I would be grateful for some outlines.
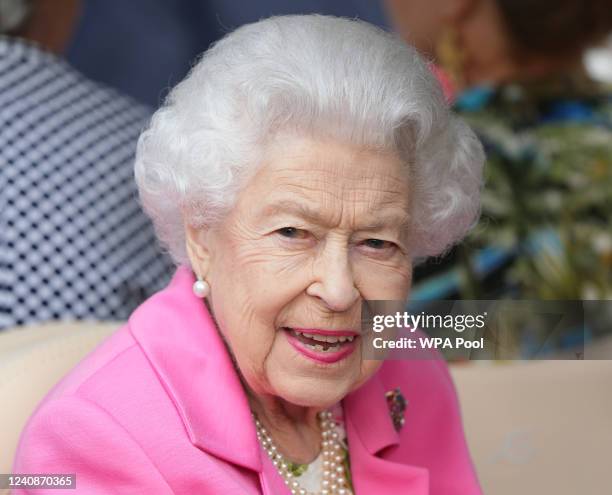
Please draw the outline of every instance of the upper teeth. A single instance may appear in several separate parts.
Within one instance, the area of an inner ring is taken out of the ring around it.
[[[354,336],[336,336],[316,334],[307,333],[294,330],[292,331],[297,335],[302,335],[308,338],[318,341],[323,342],[334,343],[351,342],[354,340]]]

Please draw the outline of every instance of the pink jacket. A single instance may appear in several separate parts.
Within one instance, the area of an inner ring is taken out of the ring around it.
[[[54,388],[37,409],[22,434],[13,473],[76,473],[76,490],[68,493],[123,494],[289,495],[288,489],[259,445],[245,394],[229,357],[204,305],[192,293],[193,276],[188,268],[179,268],[170,285],[140,306],[125,325],[102,344]],[[357,495],[477,495],[481,493],[464,438],[455,391],[443,360],[387,361],[370,380],[343,400],[353,482]],[[384,393],[399,386],[408,403],[404,427],[396,433]],[[57,490],[35,489],[31,494],[59,494]],[[14,494],[30,493],[19,489]]]

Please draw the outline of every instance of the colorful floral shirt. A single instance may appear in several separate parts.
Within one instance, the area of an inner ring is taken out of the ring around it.
[[[416,270],[414,298],[427,299],[465,298],[470,299],[612,299],[612,90],[592,82],[582,72],[525,84],[511,84],[499,87],[479,87],[460,95],[455,108],[474,129],[483,143],[487,156],[481,220],[465,241],[442,260],[433,260]]]

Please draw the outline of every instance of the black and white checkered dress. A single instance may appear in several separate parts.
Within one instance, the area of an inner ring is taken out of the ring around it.
[[[0,328],[55,319],[123,320],[145,298],[165,285],[174,267],[160,252],[151,223],[140,209],[133,174],[133,157],[137,138],[149,116],[147,110],[114,91],[86,79],[60,59],[22,41],[0,36]]]

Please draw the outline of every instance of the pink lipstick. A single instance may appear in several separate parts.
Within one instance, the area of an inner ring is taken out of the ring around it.
[[[340,361],[350,355],[356,349],[359,333],[351,330],[330,330],[316,329],[294,328],[284,327],[283,329],[290,344],[299,352],[306,357],[315,361],[322,363],[330,364]]]

